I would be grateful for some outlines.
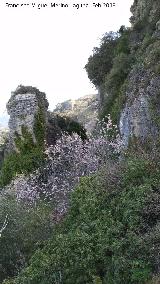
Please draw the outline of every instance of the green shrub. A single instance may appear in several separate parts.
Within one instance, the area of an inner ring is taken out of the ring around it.
[[[39,247],[43,247],[45,245],[43,243],[48,239],[51,234],[51,230],[52,228],[50,214],[51,214],[51,210],[50,206],[41,202],[35,207],[31,207],[21,202],[18,203],[13,196],[9,193],[1,196],[0,209],[0,228],[1,228],[7,214],[8,223],[0,238],[0,262],[1,266],[0,273],[0,284],[5,279],[16,276],[22,268],[23,268],[27,265],[30,258],[34,251]],[[6,283],[10,283],[8,280]]]
[[[130,29],[128,28],[123,27],[125,26],[121,26],[120,31],[119,29],[120,36],[117,41],[117,47],[116,45],[115,50],[114,52],[116,56],[121,53],[130,54],[130,50],[129,41]]]
[[[94,48],[93,53],[93,55],[89,57],[88,62],[85,66],[88,76],[91,81],[96,87],[101,85],[104,81],[104,79],[107,73],[111,70],[113,62],[114,54],[114,49],[117,44],[118,33],[115,33],[111,32],[105,34],[101,41],[100,47],[98,48]]]
[[[44,148],[44,134],[42,130],[44,128],[44,124],[42,128],[39,124],[41,120],[37,120],[36,129],[38,129],[36,133],[36,137],[38,141],[38,143],[34,143],[32,135],[25,126],[22,125],[21,129],[22,133],[22,136],[15,132],[15,144],[17,149],[16,153],[15,151],[7,155],[3,162],[0,174],[0,187],[2,187],[10,183],[10,182],[17,174],[21,174],[22,173],[27,174],[31,172],[35,169],[43,165],[44,159],[43,146]]]
[[[155,237],[154,228],[156,228],[159,219],[157,211],[159,207],[159,200],[160,169],[155,170],[155,164],[147,155],[137,158],[137,156],[130,155],[125,162],[110,165],[97,175],[90,177],[85,177],[81,179],[79,184],[75,191],[71,194],[71,205],[68,214],[62,223],[58,224],[51,239],[42,250],[38,250],[32,258],[30,264],[25,270],[21,272],[15,283],[20,284],[34,283],[39,284],[59,283],[68,284],[74,283],[83,284],[95,283],[96,279],[101,283],[114,284],[129,284],[142,284],[147,282],[156,268],[157,237]],[[154,255],[153,254],[152,246],[155,246]],[[156,206],[153,200],[157,200]],[[153,190],[153,184],[156,189]]]
[[[112,92],[117,90],[123,84],[124,80],[128,74],[129,70],[130,72],[131,65],[133,62],[133,57],[128,55],[124,53],[120,53],[119,55],[114,58],[113,66],[109,74],[106,78],[105,86],[107,91],[111,91]]]
[[[33,138],[31,133],[26,129],[28,128],[24,126],[24,125],[22,125],[21,130],[22,131],[22,135],[20,135],[17,133],[15,133],[15,144],[19,152],[21,152],[23,154],[31,150],[34,146]]]
[[[134,60],[133,56],[122,53],[120,54],[114,58],[114,61],[113,66],[109,74],[106,76],[105,81],[105,89],[106,95],[104,98],[104,103],[102,109],[100,113],[100,118],[104,117],[110,113],[113,121],[114,123],[118,123],[119,116],[123,105],[125,102],[125,81],[129,72],[134,61]]]
[[[0,187],[3,187],[11,182],[11,181],[17,174],[21,174],[22,173],[27,174],[31,172],[35,169],[43,165],[44,161],[44,155],[42,149],[37,147],[33,147],[29,152],[23,152],[18,153],[14,152],[10,154],[4,159],[0,174]]]
[[[147,33],[144,38],[142,43],[142,47],[141,47],[143,51],[151,44],[153,44],[155,42],[155,38],[154,37],[153,38],[151,34]]]
[[[16,153],[12,153],[6,158],[5,159],[3,163],[0,175],[0,186],[2,187],[10,182],[13,177],[20,171],[19,159],[17,158],[19,157]]]
[[[36,115],[35,115],[34,132],[36,140],[37,145],[41,147],[45,146],[44,145],[45,133],[46,133],[45,124],[45,119],[44,114],[41,108],[39,108],[39,109]]]

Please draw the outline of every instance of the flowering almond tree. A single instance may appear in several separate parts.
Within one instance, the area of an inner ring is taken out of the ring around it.
[[[115,126],[113,126],[109,115],[108,118],[108,122],[97,123],[97,131],[95,136],[91,135],[85,142],[76,134],[69,135],[63,134],[61,138],[57,140],[56,145],[47,147],[46,144],[45,154],[46,156],[45,167],[39,169],[35,172],[27,177],[23,175],[18,176],[12,183],[12,187],[15,188],[18,201],[24,201],[30,204],[36,204],[41,199],[54,204],[54,209],[53,218],[57,221],[65,214],[68,208],[68,194],[74,189],[75,185],[79,182],[79,178],[83,176],[88,176],[93,174],[102,167],[113,154],[119,154],[122,147],[123,146],[122,141]],[[114,132],[114,138],[112,139],[111,131]]]

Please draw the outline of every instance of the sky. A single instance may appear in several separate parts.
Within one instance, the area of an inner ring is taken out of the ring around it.
[[[103,2],[95,0],[75,0],[55,1],[44,0],[37,1],[23,0],[7,1],[1,0],[0,5],[0,27],[1,25],[0,37],[0,116],[6,115],[6,108],[5,106],[11,95],[11,91],[14,91],[19,84],[33,86],[46,93],[50,110],[54,108],[57,103],[70,99],[74,99],[89,94],[96,93],[95,89],[90,82],[84,67],[88,60],[88,58],[92,53],[94,47],[98,46],[104,33],[111,31],[118,31],[121,25],[130,26],[129,19],[130,15],[130,7],[133,3],[133,0],[116,0],[107,3],[115,3],[115,6],[109,8],[104,5],[108,2]],[[99,7],[94,5],[99,3]]]

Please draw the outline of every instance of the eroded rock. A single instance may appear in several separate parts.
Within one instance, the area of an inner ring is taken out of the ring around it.
[[[44,123],[47,123],[47,115],[48,101],[47,101],[45,93],[40,92],[38,89],[32,87],[28,87],[20,86],[14,91],[16,92],[12,92],[11,97],[8,102],[7,105],[7,110],[10,117],[8,125],[9,127],[9,142],[7,148],[9,152],[15,150],[16,150],[15,139],[15,134],[22,135],[22,126],[25,126],[28,132],[32,134],[33,139],[34,143],[39,142],[37,141],[36,140],[36,136],[34,131],[35,121],[39,111],[41,111],[43,114],[44,119]]]

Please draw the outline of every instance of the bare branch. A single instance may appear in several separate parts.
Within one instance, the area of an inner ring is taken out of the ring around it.
[[[5,220],[1,229],[0,230],[0,238],[1,236],[3,231],[4,231],[8,224],[8,213],[5,218]]]

